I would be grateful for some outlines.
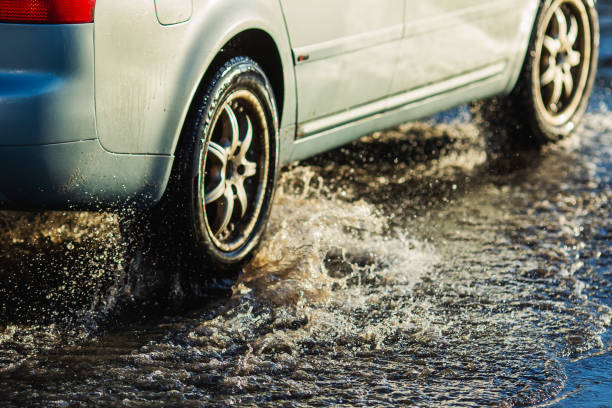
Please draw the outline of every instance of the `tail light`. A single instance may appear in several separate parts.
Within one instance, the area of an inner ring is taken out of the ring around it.
[[[0,0],[0,22],[43,24],[66,24],[89,23],[93,22],[94,16],[95,0]]]

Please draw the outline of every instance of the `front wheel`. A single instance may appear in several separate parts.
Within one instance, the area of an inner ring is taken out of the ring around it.
[[[577,127],[586,109],[595,78],[598,58],[599,30],[597,12],[590,0],[545,0],[540,8],[522,71],[514,90],[507,96],[479,102],[472,105],[472,113],[485,132],[491,151],[502,151],[510,147],[531,148],[566,137]]]
[[[197,95],[189,114],[178,145],[172,173],[166,193],[157,207],[145,214],[145,222],[148,226],[148,240],[156,255],[162,254],[173,262],[186,262],[208,275],[231,278],[250,260],[262,237],[272,204],[278,167],[278,128],[277,111],[272,88],[264,72],[254,61],[246,57],[234,57],[220,67],[202,92]]]

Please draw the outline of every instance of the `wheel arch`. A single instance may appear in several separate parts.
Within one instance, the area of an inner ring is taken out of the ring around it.
[[[510,60],[511,62],[509,69],[509,79],[503,94],[509,94],[513,90],[517,83],[528,52],[530,41],[536,27],[537,17],[542,6],[547,0],[529,0],[522,17],[522,21],[520,25],[520,30],[515,41],[514,50],[514,54]]]
[[[259,29],[249,29],[238,34],[222,47],[222,51],[218,53],[212,63],[207,70],[203,81],[200,86],[205,86],[210,77],[215,74],[216,69],[230,58],[237,55],[249,57],[259,64],[265,73],[269,80],[273,90],[278,112],[279,124],[282,120],[283,109],[285,98],[285,90],[283,64],[276,44],[270,35],[264,31]]]
[[[192,34],[190,54],[196,56],[193,61],[186,61],[182,82],[189,84],[189,94],[174,99],[184,101],[180,121],[173,136],[170,151],[174,153],[183,128],[195,100],[203,91],[218,69],[230,58],[240,55],[249,57],[260,65],[270,81],[276,101],[280,127],[291,126],[295,121],[296,106],[295,95],[295,83],[291,52],[282,17],[277,7],[271,7],[267,10],[259,10],[265,17],[250,13],[248,9],[252,9],[255,3],[270,4],[266,1],[239,0],[235,3],[252,5],[243,7],[225,7],[217,13],[223,16],[225,21],[235,21],[232,25],[225,24],[215,30],[214,21],[218,21],[210,10],[202,10],[201,14],[205,15],[205,20],[211,24],[201,22],[195,15],[191,23],[196,33]],[[229,19],[224,12],[237,9],[239,15]],[[273,12],[279,12],[276,17]],[[213,43],[210,38],[216,38]]]

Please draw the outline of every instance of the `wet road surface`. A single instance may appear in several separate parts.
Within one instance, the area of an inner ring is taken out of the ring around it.
[[[222,285],[201,297],[191,296],[181,290],[178,271],[162,271],[137,259],[127,259],[114,215],[86,213],[0,214],[0,399],[4,406],[277,406],[384,405],[520,406],[544,403],[571,406],[609,406],[612,399],[612,337],[609,331],[612,308],[612,105],[612,76],[604,66],[590,108],[577,135],[539,153],[526,153],[494,164],[487,160],[481,137],[463,109],[434,121],[410,124],[369,137],[284,171],[264,245],[228,296]]]

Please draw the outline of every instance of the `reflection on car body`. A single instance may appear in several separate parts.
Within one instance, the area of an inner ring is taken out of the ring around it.
[[[0,205],[4,208],[104,209],[135,205],[145,210],[140,213],[154,243],[176,242],[176,249],[214,268],[235,271],[248,261],[261,238],[269,212],[279,165],[334,148],[376,130],[432,114],[466,102],[496,98],[472,104],[475,116],[483,125],[492,153],[514,146],[541,144],[570,134],[584,112],[597,66],[598,22],[592,2],[585,0],[386,0],[382,6],[380,0],[228,0],[137,0],[133,1],[55,0],[31,4],[12,0],[0,3],[0,140]]]

